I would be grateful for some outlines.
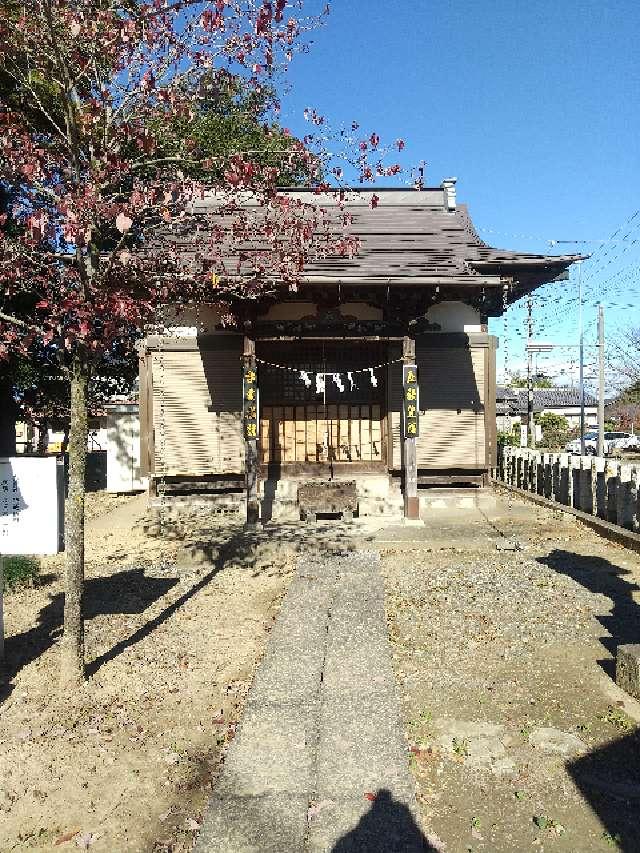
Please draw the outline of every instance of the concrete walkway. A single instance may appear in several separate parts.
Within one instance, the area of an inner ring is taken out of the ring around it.
[[[110,532],[116,529],[121,530],[130,529],[140,522],[147,510],[148,498],[147,493],[143,492],[132,497],[124,503],[107,510],[102,514],[87,520],[85,525],[87,529],[97,532]]]
[[[377,552],[359,551],[323,559],[302,557],[253,684],[240,730],[230,747],[195,849],[199,853],[354,853],[358,851],[384,851],[388,853],[415,853],[428,849],[416,823],[415,787],[409,772],[407,746],[401,731],[384,611],[384,594]]]

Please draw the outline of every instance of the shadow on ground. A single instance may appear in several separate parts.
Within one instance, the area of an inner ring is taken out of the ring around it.
[[[339,839],[332,849],[332,853],[430,853],[437,850],[427,840],[416,823],[409,809],[399,801],[395,800],[388,790],[382,789],[378,793],[369,810],[360,820],[355,828]]]
[[[216,566],[202,577],[181,596],[165,608],[156,616],[147,622],[131,635],[120,641],[106,652],[99,656],[88,664],[86,670],[87,677],[91,677],[104,665],[132,646],[149,636],[155,629],[169,618],[208,583],[220,569]],[[178,581],[170,580],[168,588]],[[168,581],[160,581],[166,584]]]
[[[539,562],[557,572],[567,575],[592,592],[602,594],[612,601],[613,607],[610,613],[597,616],[598,620],[611,636],[602,636],[600,641],[613,657],[597,661],[609,677],[615,678],[615,660],[617,647],[623,644],[640,642],[640,605],[633,600],[633,593],[640,588],[634,581],[626,580],[625,575],[631,575],[630,571],[601,557],[582,555],[574,552],[555,549],[545,557],[537,558]]]
[[[640,811],[640,730],[636,730],[568,763],[567,770],[605,828],[608,843],[627,853],[637,853],[640,849],[640,827],[636,818]],[[559,573],[567,575],[592,592],[604,595],[613,603],[609,613],[596,616],[598,620],[610,635],[600,637],[600,642],[613,657],[597,661],[608,676],[614,679],[616,650],[619,645],[640,642],[640,606],[632,597],[640,587],[633,581],[626,578],[632,572],[601,557],[584,555],[564,550],[554,550],[538,561]]]
[[[86,672],[89,678],[105,664],[148,636],[210,582],[228,561],[257,573],[277,562],[286,550],[296,554],[316,551],[324,554],[344,548],[350,538],[348,533],[336,526],[324,524],[298,525],[273,525],[246,530],[241,527],[229,535],[229,530],[213,531],[210,537],[185,543],[185,553],[204,573],[177,599],[133,633],[88,664]],[[150,577],[141,569],[125,569],[112,575],[89,579],[85,584],[84,612],[85,620],[108,614],[140,614],[169,591],[178,581],[177,577]],[[57,593],[39,613],[37,625],[25,632],[9,637],[6,642],[5,684],[0,685],[0,703],[10,695],[12,687],[9,683],[19,671],[47,651],[60,636],[63,621],[64,593]],[[180,527],[167,525],[163,534],[168,538],[184,538]]]
[[[158,579],[145,577],[142,569],[127,569],[108,576],[89,579],[85,584],[84,614],[87,620],[99,615],[114,614],[139,614],[168,591],[177,581],[173,579]],[[62,625],[64,601],[64,593],[57,593],[39,613],[37,625],[27,631],[7,638],[5,669],[7,679],[12,679],[24,667],[42,655],[58,639]]]
[[[637,730],[625,736],[568,763],[567,769],[583,795],[599,818],[609,836],[609,844],[616,842],[615,849],[629,853],[637,853],[640,849],[640,828],[637,817],[640,812],[640,731]]]

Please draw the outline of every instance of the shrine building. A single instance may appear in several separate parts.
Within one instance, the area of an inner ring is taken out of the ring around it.
[[[359,239],[359,251],[352,257],[327,257],[310,261],[295,293],[285,286],[270,295],[243,303],[236,326],[225,326],[212,308],[203,305],[164,334],[148,336],[140,346],[141,465],[149,479],[151,495],[182,491],[241,496],[247,488],[250,500],[263,502],[262,517],[274,516],[273,495],[295,503],[295,485],[307,480],[356,481],[362,512],[378,511],[404,495],[404,514],[416,518],[421,484],[484,483],[496,460],[496,338],[488,334],[488,318],[500,316],[508,305],[546,283],[564,278],[578,255],[540,255],[491,248],[478,236],[465,205],[457,203],[455,178],[433,188],[356,190],[341,203],[351,216],[350,232]],[[339,212],[335,194],[291,189],[287,194]],[[416,367],[415,409],[407,398],[407,368]],[[373,493],[387,502],[374,506],[366,500]],[[271,494],[271,506],[265,511],[264,500]],[[206,210],[209,200],[198,203]]]

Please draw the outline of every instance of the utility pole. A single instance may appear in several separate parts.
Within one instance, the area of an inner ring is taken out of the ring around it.
[[[600,304],[598,310],[598,350],[599,372],[598,407],[598,427],[597,456],[604,456],[604,408],[605,386],[605,369],[604,365],[605,349],[604,322],[604,306]]]
[[[527,414],[528,446],[535,448],[535,435],[534,416],[533,393],[533,354],[531,347],[533,336],[533,319],[532,315],[533,305],[533,299],[530,294],[527,300],[527,348],[528,352],[527,371]]]
[[[580,408],[580,434],[581,456],[585,456],[585,410],[584,387],[584,344],[583,311],[582,263],[578,260],[579,294],[579,386]]]

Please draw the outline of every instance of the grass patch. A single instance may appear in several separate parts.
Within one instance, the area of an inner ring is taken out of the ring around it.
[[[37,582],[40,570],[40,562],[37,557],[21,556],[5,556],[3,561],[4,573],[4,587],[8,590],[14,590],[21,587],[32,586]]]
[[[613,706],[609,706],[607,713],[599,716],[598,719],[611,725],[619,731],[627,732],[635,728],[635,722],[621,710]]]

